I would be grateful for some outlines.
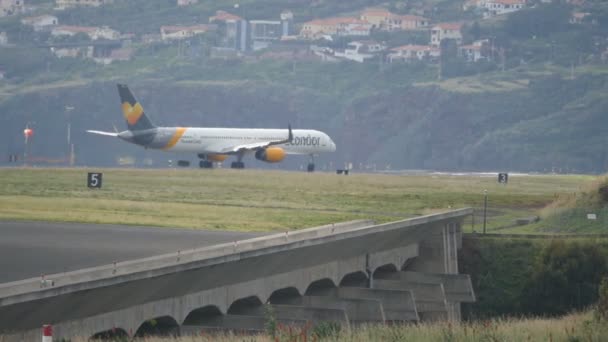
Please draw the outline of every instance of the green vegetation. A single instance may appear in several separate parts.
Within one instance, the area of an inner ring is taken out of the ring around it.
[[[286,42],[278,50],[292,51],[292,58],[268,59],[263,50],[244,58],[214,59],[210,52],[220,39],[218,31],[194,37],[187,42],[143,44],[136,37],[131,45],[136,51],[133,60],[103,65],[81,59],[53,57],[47,48],[36,47],[49,41],[49,33],[39,33],[20,23],[18,17],[0,18],[0,31],[5,31],[16,46],[3,48],[0,63],[6,78],[0,81],[0,113],[0,132],[9,153],[18,153],[23,149],[19,132],[27,122],[35,122],[51,134],[46,135],[45,148],[33,152],[46,158],[65,150],[64,135],[57,132],[69,121],[63,110],[67,105],[77,108],[79,119],[71,121],[74,132],[101,126],[109,127],[119,119],[114,96],[102,97],[112,91],[115,81],[132,83],[135,92],[164,100],[145,104],[146,110],[176,125],[279,126],[289,121],[298,126],[321,129],[334,136],[340,151],[333,163],[351,162],[355,165],[375,165],[378,169],[507,170],[605,173],[608,161],[604,128],[607,124],[608,68],[602,53],[607,49],[608,7],[604,2],[589,2],[582,8],[561,4],[542,4],[491,20],[482,20],[479,13],[462,11],[459,1],[314,1],[314,5],[299,1],[259,0],[240,1],[238,9],[229,1],[201,1],[194,6],[177,7],[174,1],[155,2],[136,0],[94,8],[80,8],[57,12],[61,24],[79,25],[107,25],[124,33],[158,33],[161,25],[205,23],[218,8],[252,19],[275,19],[284,8],[292,10],[298,23],[314,18],[353,14],[368,6],[384,6],[396,13],[422,14],[435,22],[465,20],[464,45],[483,38],[490,39],[490,54],[486,61],[470,64],[456,54],[455,46],[447,44],[441,66],[431,63],[387,63],[381,58],[369,63],[321,63],[308,53],[310,42]],[[99,149],[85,137],[77,140],[77,161],[87,161],[81,164],[116,166],[117,149]],[[371,38],[393,45],[428,42],[428,32],[374,32]],[[567,22],[573,10],[592,13],[577,25]],[[343,48],[350,38],[340,38],[332,45]],[[131,150],[129,157],[139,157],[144,153]]]
[[[598,300],[598,290],[602,277],[608,275],[608,238],[561,238],[545,239],[465,237],[459,259],[460,272],[471,275],[477,299],[475,304],[463,304],[463,315],[469,319],[483,319],[506,316],[510,317],[543,315],[548,316],[562,315],[573,310],[587,308]]]
[[[510,232],[529,233],[537,232],[556,233],[576,233],[580,232],[591,233],[606,233],[608,225],[608,178],[603,177],[599,177],[596,181],[592,182],[576,191],[571,193],[567,192],[555,195],[555,199],[548,205],[539,211],[541,221],[524,227],[518,227],[505,230]],[[589,217],[590,213],[592,216],[591,220]]]
[[[588,307],[597,301],[600,282],[604,276],[608,275],[608,243],[588,243],[574,242],[568,243],[558,240],[550,243],[543,251],[536,260],[532,274],[524,286],[524,307],[526,311],[536,315],[561,315],[576,309],[580,309]]]
[[[599,295],[597,307],[597,313],[598,319],[603,320],[608,320],[608,277],[605,277],[602,281],[599,288]]]
[[[146,342],[191,341],[198,341],[205,342],[209,341],[226,342],[246,341],[257,342],[296,342],[315,341],[356,342],[389,341],[454,341],[471,342],[494,341],[514,342],[525,341],[552,341],[559,342],[582,341],[597,342],[604,341],[608,331],[608,324],[604,321],[594,319],[592,311],[571,314],[558,319],[499,319],[470,323],[454,324],[446,322],[409,325],[395,325],[391,326],[377,325],[365,325],[347,330],[343,329],[334,334],[324,335],[318,339],[314,333],[319,331],[309,327],[284,329],[283,333],[274,337],[265,334],[249,336],[245,336],[238,334],[203,334],[197,337],[169,338],[155,337],[145,338]],[[74,338],[74,342],[86,341]]]
[[[251,170],[240,171],[220,169],[216,170],[104,170],[104,187],[99,191],[86,189],[86,169],[24,169],[0,169],[0,218],[8,219],[137,224],[176,227],[271,231],[307,227],[353,219],[370,218],[383,222],[457,208],[483,206],[483,190],[488,189],[489,205],[488,231],[511,225],[515,218],[529,216],[552,201],[557,194],[576,192],[581,186],[595,180],[593,176],[514,176],[508,186],[499,185],[494,177],[436,175],[410,175],[353,174],[345,177],[329,173],[310,174],[290,172]],[[465,230],[473,229],[467,222]],[[480,221],[475,226],[479,232]]]

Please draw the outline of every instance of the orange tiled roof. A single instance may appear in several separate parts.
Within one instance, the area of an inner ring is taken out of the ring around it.
[[[331,17],[333,18],[318,19],[314,20],[304,23],[304,25],[328,25],[349,24],[368,24],[368,22],[363,20],[351,17]]]
[[[217,10],[215,16],[209,17],[209,22],[218,21],[237,20],[241,20],[242,18],[236,15],[227,12],[222,10]]]
[[[438,23],[440,24],[436,24],[435,27],[438,27],[445,30],[460,30],[462,26],[462,23]]]

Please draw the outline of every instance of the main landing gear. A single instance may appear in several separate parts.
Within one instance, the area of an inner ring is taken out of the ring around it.
[[[199,167],[205,169],[209,169],[213,168],[213,163],[211,161],[205,160],[201,160],[199,163]]]
[[[202,169],[209,169],[213,168],[213,162],[210,160],[208,158],[206,154],[199,153],[198,156],[201,159],[199,163],[199,167]]]
[[[243,155],[244,154],[241,153],[237,154],[237,161],[231,163],[231,168],[234,169],[244,169],[245,167],[244,162],[242,162]]]
[[[234,169],[244,169],[245,167],[243,162],[235,161],[237,162],[232,162],[231,164],[231,168]]]

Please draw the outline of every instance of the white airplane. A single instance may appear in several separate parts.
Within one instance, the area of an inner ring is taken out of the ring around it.
[[[328,135],[320,131],[314,130],[292,130],[290,126],[285,130],[276,129],[228,128],[178,127],[158,127],[152,124],[144,112],[143,108],[130,91],[126,84],[118,84],[118,90],[122,105],[123,114],[127,122],[128,130],[120,132],[108,132],[92,130],[86,132],[100,135],[116,137],[131,143],[142,146],[147,149],[158,149],[167,151],[196,153],[201,160],[199,164],[200,168],[213,168],[213,162],[221,162],[231,155],[236,155],[237,161],[231,163],[231,168],[244,169],[243,157],[247,154],[254,154],[255,158],[262,161],[272,163],[282,161],[287,154],[309,155],[308,172],[314,171],[314,157],[322,152],[334,152],[337,146]],[[179,166],[189,166],[189,161],[178,161]]]

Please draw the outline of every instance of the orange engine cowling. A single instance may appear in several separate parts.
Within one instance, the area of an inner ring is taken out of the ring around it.
[[[209,161],[218,162],[222,162],[228,158],[228,155],[218,154],[209,154],[208,153],[207,158]]]
[[[228,155],[220,154],[209,154],[199,153],[198,156],[201,159],[210,161],[215,162],[222,162],[228,158]]]
[[[256,159],[271,163],[280,162],[285,158],[286,154],[285,150],[279,147],[267,147],[269,148],[259,150],[255,152],[255,157]]]

